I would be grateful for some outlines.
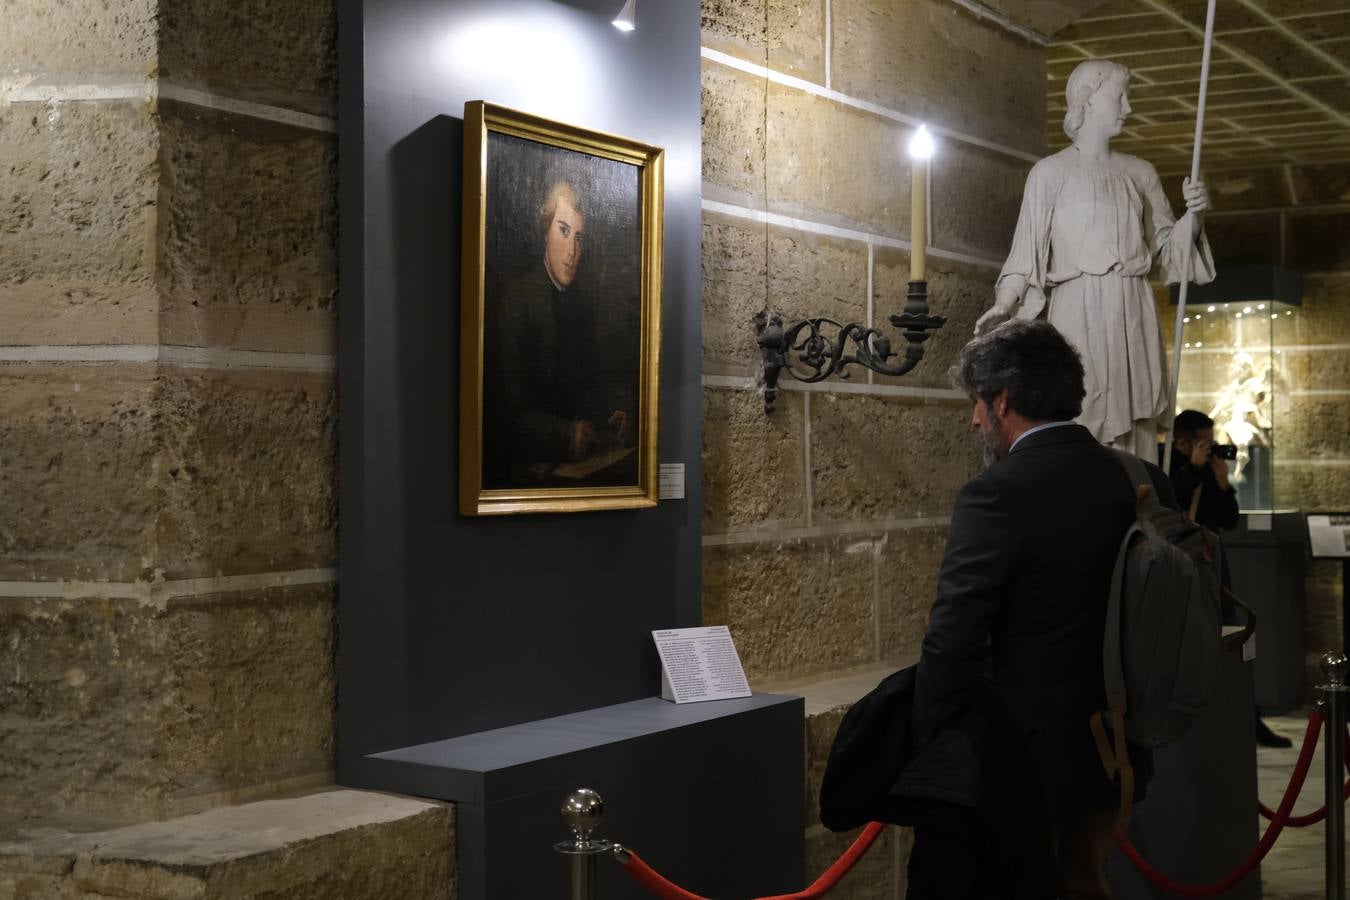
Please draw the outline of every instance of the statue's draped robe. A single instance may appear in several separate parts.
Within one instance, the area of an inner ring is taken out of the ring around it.
[[[1174,219],[1154,167],[1139,158],[1114,153],[1102,164],[1082,160],[1074,146],[1039,161],[1029,174],[1012,247],[999,279],[1020,274],[1028,284],[1017,316],[1030,319],[1044,314],[1079,351],[1084,361],[1086,394],[1079,420],[1100,441],[1156,462],[1156,431],[1170,427],[1167,363],[1148,277],[1156,264],[1163,282],[1180,282],[1183,253],[1191,253],[1191,280],[1202,285],[1213,280],[1215,267],[1203,232],[1189,245]]]

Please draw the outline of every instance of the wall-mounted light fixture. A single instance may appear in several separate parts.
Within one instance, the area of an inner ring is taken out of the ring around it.
[[[622,31],[627,32],[632,32],[635,28],[635,12],[636,0],[626,0],[621,10],[618,15],[612,22],[613,26]]]
[[[808,318],[784,327],[781,316],[764,311],[754,317],[757,342],[762,355],[765,390],[765,413],[772,413],[776,399],[778,378],[783,369],[805,384],[822,381],[836,373],[842,378],[848,378],[847,366],[857,364],[885,376],[903,376],[915,368],[923,358],[923,342],[946,322],[946,317],[929,315],[926,288],[927,205],[927,166],[935,148],[927,127],[920,126],[908,146],[912,160],[911,274],[903,313],[888,316],[892,325],[901,330],[908,345],[902,362],[892,365],[887,361],[895,356],[890,337],[873,327],[852,323],[846,325],[825,317]],[[856,350],[850,355],[843,355],[851,340]],[[822,331],[834,332],[833,338],[827,339]]]

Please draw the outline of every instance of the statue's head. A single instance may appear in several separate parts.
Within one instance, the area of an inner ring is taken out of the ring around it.
[[[1107,60],[1088,60],[1078,65],[1071,74],[1066,84],[1066,97],[1067,111],[1064,118],[1063,127],[1066,134],[1073,140],[1086,119],[1091,101],[1105,87],[1109,95],[1102,98],[1113,106],[1107,118],[1113,118],[1116,113],[1122,119],[1129,112],[1128,101],[1124,96],[1128,89],[1130,70],[1123,65]],[[1121,108],[1114,107],[1118,101]]]

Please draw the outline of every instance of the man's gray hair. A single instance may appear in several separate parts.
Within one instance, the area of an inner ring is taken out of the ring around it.
[[[962,349],[951,371],[952,383],[973,398],[989,402],[1007,389],[1009,408],[1032,421],[1058,421],[1074,419],[1080,414],[1085,393],[1083,365],[1079,354],[1057,329],[1043,320],[1013,319],[971,341]]]

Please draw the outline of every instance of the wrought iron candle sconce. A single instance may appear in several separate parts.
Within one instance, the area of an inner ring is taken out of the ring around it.
[[[840,378],[849,378],[848,366],[858,365],[877,373],[890,376],[902,376],[913,370],[924,357],[923,344],[931,334],[945,324],[947,318],[929,313],[926,281],[909,281],[904,313],[889,316],[890,324],[901,330],[907,343],[903,360],[893,365],[888,361],[899,355],[893,350],[891,338],[879,329],[854,323],[844,324],[826,317],[809,318],[784,326],[780,315],[761,312],[755,316],[755,330],[763,361],[765,413],[772,414],[777,395],[779,375],[785,370],[797,380],[806,383],[820,382],[837,373]],[[855,349],[851,354],[845,355],[851,341]]]
[[[889,316],[891,324],[901,330],[907,343],[903,360],[893,365],[888,361],[896,356],[889,336],[874,327],[851,323],[846,325],[825,317],[811,317],[784,327],[781,317],[763,312],[755,316],[757,340],[763,359],[766,415],[773,412],[779,375],[785,370],[802,383],[820,382],[837,373],[841,379],[849,377],[848,367],[856,364],[883,375],[902,376],[913,370],[923,358],[925,339],[946,323],[946,317],[930,315],[927,299],[928,165],[936,146],[926,126],[920,126],[909,140],[909,153],[912,160],[911,189],[911,244],[910,275],[904,314]],[[845,355],[851,341],[855,348],[853,354]]]

